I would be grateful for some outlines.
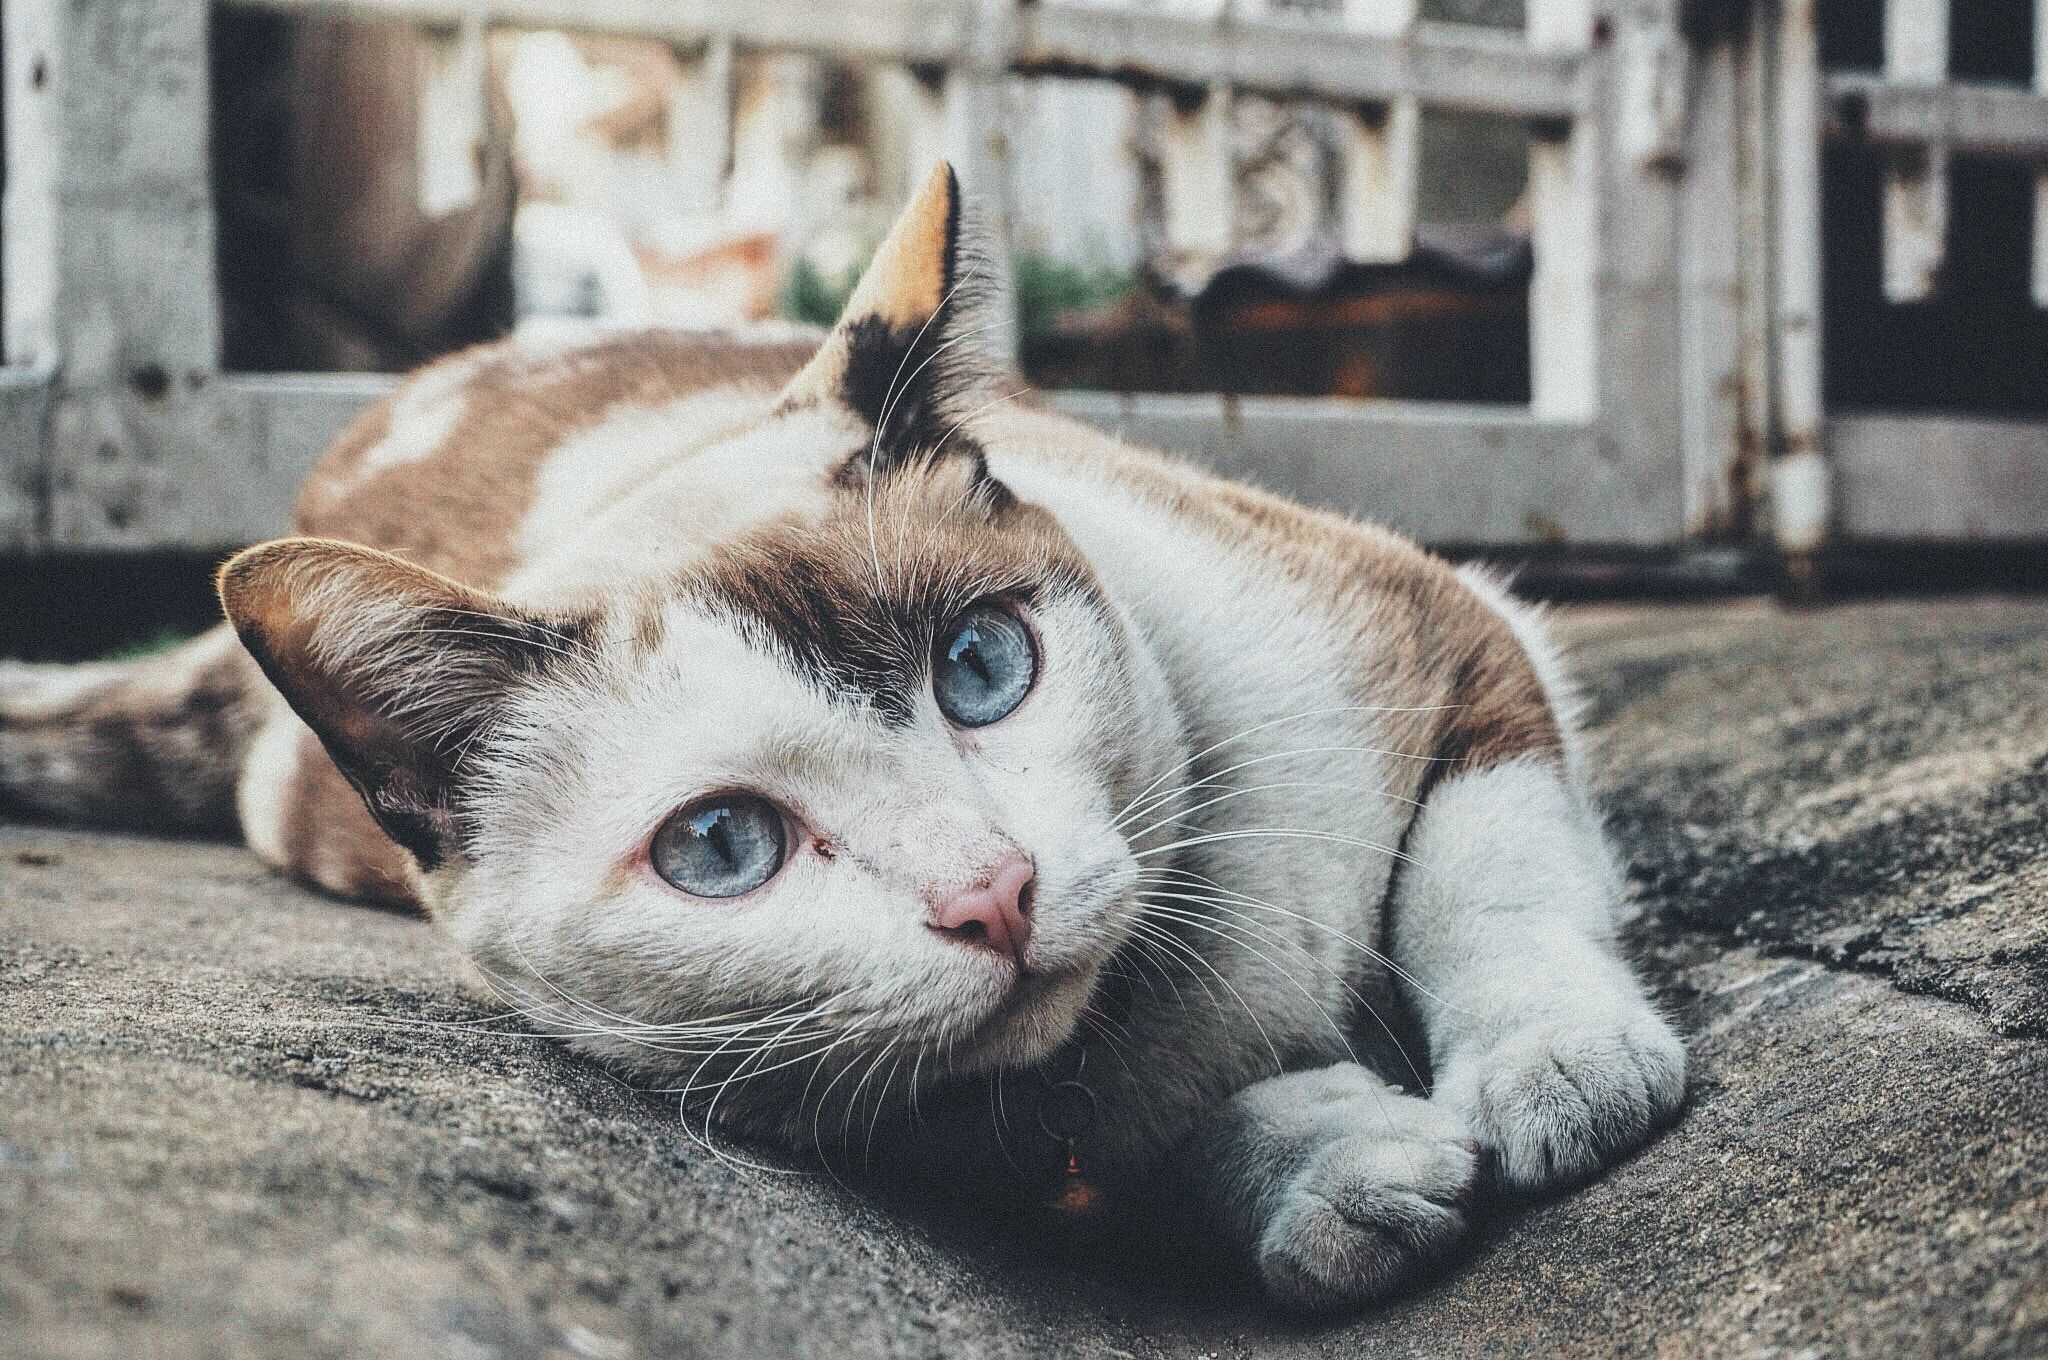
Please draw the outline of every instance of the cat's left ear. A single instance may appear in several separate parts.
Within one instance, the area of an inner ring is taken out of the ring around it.
[[[957,423],[972,410],[1004,360],[986,311],[992,285],[984,251],[977,249],[972,228],[965,222],[958,180],[949,164],[939,162],[882,243],[823,346],[782,393],[785,406],[837,401],[854,410],[874,432],[873,445],[859,456],[864,471],[885,471],[904,462],[952,451],[963,441]]]
[[[331,540],[300,538],[275,541],[246,550],[226,563],[217,582],[225,612],[266,676],[314,733],[387,835],[431,870],[466,848],[470,838],[465,792],[477,743],[507,717],[512,697],[547,669],[577,655],[574,623],[537,618],[420,567],[367,547]]]

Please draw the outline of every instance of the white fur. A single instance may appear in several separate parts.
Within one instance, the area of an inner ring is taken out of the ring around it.
[[[827,458],[843,457],[860,446],[865,434],[847,415],[829,410],[805,411],[765,424],[760,420],[766,394],[759,390],[721,388],[656,405],[620,405],[555,449],[541,470],[533,501],[518,533],[523,566],[503,588],[507,597],[537,606],[577,606],[603,600],[624,582],[674,575],[707,549],[772,518],[816,514],[826,502],[819,473]]]
[[[1619,870],[1593,818],[1552,767],[1526,760],[1459,776],[1436,790],[1410,836],[1408,865],[1394,905],[1393,954],[1410,978],[1438,1072],[1437,1099],[1458,1112],[1497,1155],[1508,1183],[1531,1187],[1580,1178],[1640,1139],[1677,1105],[1683,1090],[1683,1049],[1612,945],[1623,892]]]

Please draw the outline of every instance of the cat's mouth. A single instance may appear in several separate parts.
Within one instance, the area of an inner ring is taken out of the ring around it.
[[[1065,1044],[1079,1026],[1101,971],[1098,963],[1092,961],[1020,970],[1009,986],[957,1046],[964,1067],[1027,1065],[1041,1060]]]

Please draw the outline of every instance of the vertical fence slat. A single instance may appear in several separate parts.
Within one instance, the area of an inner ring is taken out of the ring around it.
[[[699,52],[684,55],[670,95],[665,133],[667,159],[683,211],[694,214],[714,212],[721,201],[731,153],[734,43],[728,35],[710,39]]]
[[[416,196],[421,212],[429,218],[441,217],[473,205],[481,191],[481,164],[486,135],[487,103],[485,32],[482,23],[473,17],[454,29],[423,33],[419,75],[419,113],[416,140]]]
[[[1411,251],[1417,216],[1417,184],[1420,108],[1414,97],[1401,97],[1373,107],[1348,109],[1341,117],[1341,161],[1337,208],[1343,250],[1348,259],[1368,263],[1403,261]],[[1397,36],[1410,31],[1417,17],[1417,0],[1346,0],[1343,13],[1346,26],[1355,31]]]
[[[781,232],[789,227],[797,215],[805,165],[816,127],[812,58],[772,53],[751,58],[739,71],[733,112],[731,173],[727,186],[727,204],[734,226],[748,230]]]
[[[1530,291],[1531,375],[1532,407],[1538,416],[1557,419],[1589,420],[1598,408],[1598,317],[1594,283],[1598,268],[1599,170],[1594,131],[1581,120],[1566,128],[1539,128],[1530,140],[1528,174],[1534,263]],[[1582,50],[1589,40],[1591,20],[1586,0],[1528,0],[1527,34],[1530,45],[1540,49]]]
[[[1734,41],[1716,40],[1697,55],[1691,143],[1680,142],[1671,153],[1685,160],[1686,173],[1678,183],[1680,238],[1677,254],[1679,311],[1680,440],[1684,478],[1682,516],[1688,534],[1726,537],[1747,530],[1741,473],[1743,449],[1742,317],[1744,212],[1740,91],[1743,69]]]
[[[1160,141],[1164,239],[1168,250],[1196,254],[1221,254],[1231,245],[1235,197],[1234,161],[1231,126],[1231,89],[1218,82],[1192,102],[1176,96],[1167,113]]]
[[[1779,544],[1797,566],[1826,539],[1831,503],[1830,475],[1822,447],[1821,288],[1821,186],[1820,173],[1822,86],[1815,22],[1815,0],[1783,0],[1775,52],[1776,118],[1774,221],[1774,406],[1779,447],[1771,467],[1770,488],[1773,528]]]
[[[1935,146],[1896,154],[1886,168],[1883,207],[1883,284],[1886,297],[1895,303],[1923,300],[1935,291],[1943,262],[1947,224],[1948,158],[1946,148]],[[1885,0],[1885,79],[1894,84],[1939,85],[1948,79],[1948,0]]]
[[[2048,307],[2048,165],[2036,171],[2032,241],[2032,294],[2036,306]],[[2034,0],[2034,88],[2043,98],[2048,98],[2048,0]]]

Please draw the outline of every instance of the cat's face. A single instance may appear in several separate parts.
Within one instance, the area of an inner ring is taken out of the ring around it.
[[[981,402],[963,358],[957,187],[942,169],[885,242],[836,330],[758,424],[699,454],[728,481],[752,466],[807,477],[800,497],[762,497],[763,521],[680,555],[650,552],[647,578],[585,581],[552,613],[518,607],[364,547],[291,539],[250,550],[223,569],[222,598],[245,643],[393,838],[418,859],[429,905],[519,1011],[621,1065],[678,1079],[895,1059],[935,1073],[1033,1061],[1071,1036],[1133,918],[1138,863],[1127,830],[1160,820],[1152,801],[1183,753],[1161,675],[1055,521],[992,479],[968,419]]]
[[[1074,1032],[1104,964],[1128,933],[1137,868],[1117,819],[1175,760],[1179,740],[1155,678],[1071,546],[1043,512],[975,489],[965,461],[893,477],[868,496],[850,488],[823,522],[772,529],[730,546],[666,590],[581,631],[576,662],[551,667],[519,696],[474,761],[468,808],[476,828],[441,910],[451,930],[522,1005],[581,1030],[614,1062],[687,1075],[729,1039],[728,1058],[777,1037],[844,1036],[848,1054],[893,1050],[958,1070],[1038,1059]],[[610,1024],[607,1014],[655,1025],[731,1017],[684,1040]]]

